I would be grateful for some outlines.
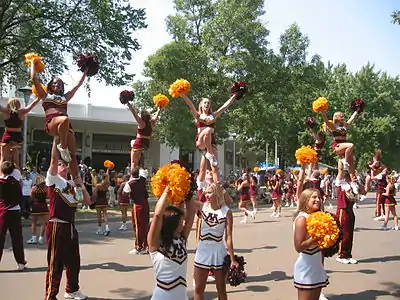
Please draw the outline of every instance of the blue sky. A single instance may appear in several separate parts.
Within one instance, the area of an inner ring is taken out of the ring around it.
[[[270,45],[273,49],[277,49],[280,35],[295,21],[300,27],[301,31],[311,39],[309,54],[320,54],[325,62],[330,61],[334,64],[345,63],[351,71],[357,71],[368,62],[374,63],[376,68],[387,72],[393,76],[400,74],[400,26],[391,23],[390,15],[393,10],[400,9],[400,2],[395,0],[282,0],[265,0],[265,7],[266,15],[262,18],[270,32]],[[142,49],[134,53],[129,71],[137,74],[136,80],[142,79],[143,62],[158,49],[171,40],[166,31],[165,18],[174,13],[173,0],[130,0],[133,6],[146,8],[148,28],[134,34],[142,45]],[[119,92],[130,86],[118,87],[111,87],[99,82],[90,82],[92,93],[89,101],[94,105],[102,105],[119,107],[123,106],[119,102]],[[83,88],[76,95],[73,101],[82,103],[89,100],[86,92]],[[72,78],[78,78],[79,73],[71,72],[62,76],[67,83],[71,83]]]

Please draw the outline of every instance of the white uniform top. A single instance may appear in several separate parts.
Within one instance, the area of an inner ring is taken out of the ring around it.
[[[177,238],[173,240],[173,245],[169,251],[165,251],[165,249],[160,249],[150,254],[155,274],[156,284],[151,300],[188,300],[186,279],[187,271],[187,259],[186,240],[183,238]]]
[[[222,242],[225,230],[227,215],[229,208],[227,205],[223,205],[220,209],[216,210],[212,209],[210,203],[205,203],[201,212],[202,218],[201,223],[201,227],[199,239],[199,243],[206,243],[208,244],[218,242]]]

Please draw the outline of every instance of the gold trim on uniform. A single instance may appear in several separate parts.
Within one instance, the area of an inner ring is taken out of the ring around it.
[[[195,261],[194,262],[194,266],[195,266],[202,269],[211,270],[219,270],[223,269],[224,265],[223,264],[221,265],[215,266],[217,265],[207,265],[199,263]]]
[[[187,287],[186,279],[180,276],[174,280],[170,282],[164,282],[158,279],[156,279],[158,287],[164,290],[171,290],[179,286],[180,285]]]
[[[294,282],[294,285],[296,288],[309,290],[314,289],[326,287],[329,283],[329,281],[327,278],[326,281],[318,283],[310,284],[302,284]]]
[[[210,233],[206,233],[208,234],[202,235],[200,234],[199,240],[202,241],[207,240],[211,240],[217,242],[218,242],[222,241],[223,237],[224,236],[217,236]]]
[[[306,254],[309,255],[313,255],[319,252],[320,252],[320,248],[318,246],[314,246],[316,247],[309,248],[301,252]]]

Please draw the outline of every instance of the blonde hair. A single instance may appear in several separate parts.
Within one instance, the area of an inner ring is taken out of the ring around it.
[[[35,181],[35,185],[39,185],[45,182],[45,177],[41,175],[37,175]]]
[[[207,188],[211,189],[212,194],[214,195],[218,206],[220,206],[225,205],[224,192],[224,191],[221,185],[217,183],[211,183]]]
[[[204,113],[202,108],[202,104],[204,100],[209,100],[210,102],[210,106],[209,113],[212,114],[213,114],[212,107],[212,103],[213,103],[211,99],[207,98],[202,98],[202,99],[199,104],[198,107],[198,113],[200,114]]]
[[[338,120],[338,116],[340,115],[344,115],[342,112],[338,111],[339,112],[335,112],[333,116],[332,121],[334,124],[337,124]]]
[[[9,98],[8,100],[7,107],[10,111],[12,113],[17,113],[21,106],[20,101],[16,98]]]
[[[319,190],[314,188],[307,188],[309,189],[305,189],[301,194],[298,201],[298,207],[295,213],[294,214],[293,219],[295,219],[301,211],[302,212],[310,213],[308,206],[308,202],[313,194],[316,192],[319,193]]]

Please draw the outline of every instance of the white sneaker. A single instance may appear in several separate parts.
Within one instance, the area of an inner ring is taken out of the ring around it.
[[[45,237],[39,237],[38,242],[38,244],[43,245],[46,243]]]
[[[36,236],[32,236],[32,238],[27,241],[27,244],[37,244],[37,237]]]
[[[344,258],[340,258],[338,257],[337,256],[336,261],[343,264],[350,264],[350,263],[349,259]]]
[[[68,148],[65,149],[61,147],[61,144],[59,144],[58,143],[57,148],[60,153],[61,158],[67,163],[71,162],[72,159]]]
[[[122,224],[120,228],[117,230],[122,231],[126,231],[127,229],[126,224]]]
[[[82,292],[78,290],[78,291],[71,293],[67,293],[67,291],[64,295],[65,300],[66,299],[83,300],[88,299],[88,297],[82,293]]]
[[[392,228],[393,230],[398,231],[400,229],[398,228],[400,227],[396,226]]]
[[[251,218],[255,219],[255,212],[253,211],[249,211],[249,213],[248,213]]]
[[[285,207],[289,207],[291,205],[287,202],[285,205]]]
[[[376,221],[380,221],[384,220],[384,216],[379,216],[377,217],[376,217],[372,220]]]
[[[25,264],[19,264],[18,262],[17,267],[17,271],[22,271],[26,268]]]
[[[209,275],[207,278],[207,282],[214,282],[215,281],[215,277],[213,275]]]
[[[357,264],[358,262],[358,261],[352,258],[347,259],[349,260],[350,264]]]
[[[105,229],[103,234],[104,236],[108,236],[110,233],[110,229]]]
[[[354,203],[353,208],[353,209],[357,209],[358,207],[357,203]]]
[[[98,230],[96,232],[97,235],[103,235],[104,233],[102,229],[100,228],[98,228]]]
[[[363,194],[360,198],[360,200],[361,202],[365,200],[367,197],[364,195]]]
[[[128,253],[132,255],[139,255],[140,253],[141,252],[135,249],[133,249],[128,252]]]
[[[324,294],[321,292],[319,299],[320,300],[328,300],[328,298],[326,298]]]
[[[274,217],[276,216],[276,213],[274,212],[269,216]]]
[[[218,162],[214,155],[211,153],[207,152],[205,155],[206,159],[208,159],[211,165],[215,167],[219,166],[218,165]]]
[[[379,229],[379,230],[384,231],[385,231],[392,229],[386,226],[381,226]]]
[[[281,213],[276,213],[274,217],[279,218],[281,217]]]

